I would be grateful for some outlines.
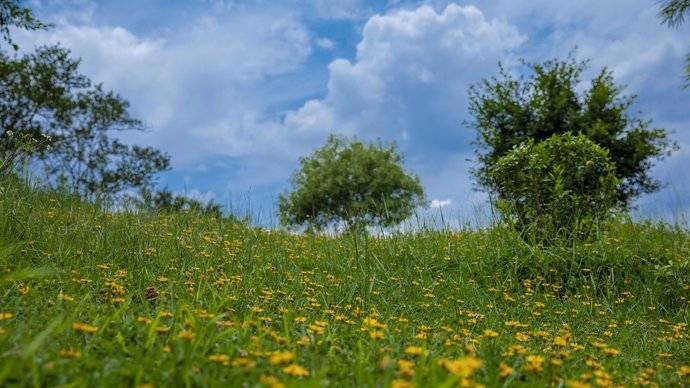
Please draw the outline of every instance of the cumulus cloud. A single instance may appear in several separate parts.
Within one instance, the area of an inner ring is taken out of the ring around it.
[[[365,23],[354,61],[338,59],[330,63],[327,95],[323,98],[307,101],[301,108],[287,113],[283,125],[290,134],[308,138],[317,138],[330,131],[367,138],[380,138],[396,141],[407,158],[412,169],[419,173],[428,189],[435,195],[468,194],[470,187],[466,174],[467,164],[465,160],[471,135],[460,126],[466,115],[467,90],[470,84],[489,73],[498,60],[525,42],[527,38],[514,26],[505,22],[489,19],[476,7],[451,4],[439,10],[426,6],[374,16]],[[453,179],[439,182],[433,178],[441,170],[455,172]]]
[[[197,18],[183,29],[171,35],[164,34],[159,37],[141,37],[120,26],[98,26],[87,23],[60,22],[53,30],[35,33],[22,33],[19,38],[25,47],[42,44],[58,43],[72,50],[75,55],[82,58],[82,71],[131,100],[133,112],[145,121],[150,130],[145,140],[173,154],[175,164],[190,165],[200,162],[209,155],[223,155],[238,156],[249,154],[263,146],[262,139],[270,139],[271,122],[264,124],[265,108],[276,102],[276,96],[261,93],[273,79],[298,70],[311,53],[311,40],[309,32],[296,15],[269,11],[256,12],[252,10],[228,14],[223,18],[208,16]]]

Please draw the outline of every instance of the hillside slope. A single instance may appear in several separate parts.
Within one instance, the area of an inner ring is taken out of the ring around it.
[[[375,238],[301,236],[249,228],[239,224],[186,214],[152,215],[108,212],[64,195],[30,188],[16,179],[0,178],[0,355],[0,385],[50,385],[99,386],[140,385],[271,386],[436,386],[443,385],[530,386],[643,385],[674,386],[690,385],[690,233],[678,227],[618,221],[603,228],[597,241],[573,246],[566,244],[545,248],[525,245],[513,232],[499,226],[480,231],[442,232],[425,231]]]

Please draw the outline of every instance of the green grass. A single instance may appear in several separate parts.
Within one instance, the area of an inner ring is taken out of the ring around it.
[[[11,178],[0,179],[0,385],[6,386],[108,386],[152,384],[156,386],[391,386],[449,386],[481,384],[488,386],[577,386],[576,382],[602,386],[652,383],[662,386],[689,386],[690,361],[690,232],[674,226],[620,220],[604,226],[592,244],[558,244],[547,247],[525,245],[512,230],[499,226],[477,231],[442,232],[426,231],[375,238],[309,236],[263,231],[238,224],[185,214],[156,216],[122,212],[110,213],[62,194],[33,189]],[[501,364],[514,370],[501,377]],[[405,353],[414,345],[422,354]],[[75,329],[74,323],[84,323],[86,331]]]

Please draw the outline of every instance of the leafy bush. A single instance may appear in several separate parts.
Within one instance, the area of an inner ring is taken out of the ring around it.
[[[360,141],[334,136],[330,136],[326,144],[307,157],[301,159],[301,167],[292,177],[293,189],[291,193],[281,195],[279,202],[279,210],[282,223],[288,225],[305,225],[311,229],[320,229],[326,226],[341,222],[345,223],[349,230],[360,230],[368,225],[393,226],[411,216],[414,208],[423,202],[423,190],[418,177],[408,174],[402,166],[402,159],[393,146],[383,146],[379,144],[366,144]]]
[[[618,182],[615,173],[615,166],[609,161],[608,152],[583,135],[566,134],[556,135],[539,143],[529,140],[509,152],[498,160],[490,172],[492,178],[497,184],[498,194],[497,203],[500,210],[511,219],[515,221],[520,230],[536,232],[532,235],[541,239],[565,232],[569,235],[575,231],[586,233],[592,222],[606,217],[616,204],[616,186]]]
[[[642,194],[657,191],[662,184],[649,173],[655,161],[663,159],[678,148],[678,144],[670,139],[666,129],[651,127],[651,121],[636,116],[630,109],[636,97],[623,95],[624,87],[616,83],[610,70],[603,68],[591,81],[589,88],[583,86],[581,76],[588,68],[588,62],[579,62],[571,58],[564,60],[552,60],[541,63],[526,63],[526,76],[516,78],[500,65],[500,76],[482,80],[470,89],[470,110],[473,120],[470,124],[477,130],[477,138],[475,144],[478,164],[473,173],[480,186],[491,194],[497,194],[497,183],[491,179],[490,170],[498,160],[508,152],[528,139],[540,142],[554,135],[568,132],[582,134],[609,152],[609,158],[615,165],[616,176],[619,180],[617,186],[617,198],[621,206],[627,207]]]

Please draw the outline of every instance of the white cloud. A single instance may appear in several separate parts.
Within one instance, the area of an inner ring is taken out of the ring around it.
[[[440,208],[448,206],[451,204],[452,204],[452,200],[450,199],[441,200],[439,199],[433,199],[430,203],[430,208]]]
[[[335,47],[335,41],[334,43],[331,39],[325,38],[320,38],[316,40],[317,47],[318,46],[323,49],[329,50]]]
[[[461,165],[447,166],[449,160],[457,161],[466,155],[468,139],[473,135],[464,132],[461,123],[466,115],[467,88],[481,77],[492,73],[497,61],[525,42],[526,38],[517,28],[507,23],[486,18],[477,7],[452,4],[438,11],[428,5],[374,16],[364,25],[355,60],[337,59],[329,65],[328,91],[324,98],[307,101],[302,107],[286,115],[284,126],[291,135],[307,140],[302,143],[311,144],[332,131],[371,139],[377,137],[396,141],[407,158],[409,166],[420,175],[432,195],[469,195],[470,187],[463,159]],[[452,180],[438,181],[433,178],[439,170],[455,172]]]
[[[271,122],[264,120],[266,107],[287,96],[262,95],[261,88],[266,89],[272,79],[297,71],[312,52],[310,33],[295,15],[267,10],[259,12],[239,10],[224,17],[199,17],[175,33],[153,38],[138,36],[123,27],[95,26],[89,23],[72,24],[68,22],[58,24],[54,30],[20,34],[20,40],[27,49],[34,45],[58,42],[73,51],[74,55],[82,58],[82,71],[93,79],[118,92],[130,101],[135,115],[144,120],[150,130],[144,137],[146,142],[154,144],[172,154],[175,165],[194,165],[210,155],[242,156],[263,148],[270,140]]]

